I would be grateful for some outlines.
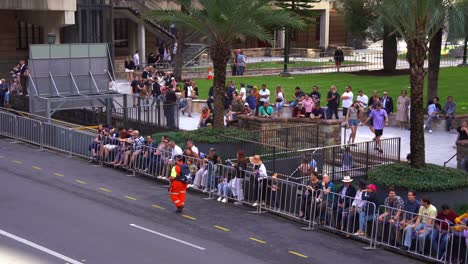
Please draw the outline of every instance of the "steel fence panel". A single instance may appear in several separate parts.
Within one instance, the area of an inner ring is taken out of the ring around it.
[[[43,130],[42,123],[40,121],[24,117],[17,117],[18,128],[17,133],[17,139],[26,142],[36,145],[40,147],[41,147],[42,143]]]
[[[15,115],[3,112],[0,112],[0,134],[2,135],[16,140],[17,139],[17,135],[18,125],[17,116]]]

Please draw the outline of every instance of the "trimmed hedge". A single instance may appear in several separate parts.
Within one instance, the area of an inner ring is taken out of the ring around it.
[[[413,168],[407,163],[398,163],[394,164],[385,165],[371,169],[368,174],[371,181],[379,185],[386,187],[392,186],[397,187],[402,187],[415,190],[416,191],[444,191],[468,187],[468,174],[463,171],[431,164],[427,164],[424,168],[418,169]]]
[[[222,139],[222,135],[229,134],[233,134],[244,135],[243,138],[250,140],[255,141],[254,136],[250,134],[243,130],[236,128],[224,128],[220,129],[214,128],[201,128],[192,131],[174,132],[165,132],[157,133],[153,134],[154,139],[159,142],[160,137],[163,135],[167,135],[173,140],[180,146],[184,146],[187,139],[191,139],[195,142],[204,143],[210,143],[214,144],[226,142],[223,137]]]

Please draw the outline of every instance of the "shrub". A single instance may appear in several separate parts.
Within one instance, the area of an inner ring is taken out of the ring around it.
[[[247,140],[255,141],[256,139],[252,133],[248,133],[244,130],[242,130],[235,128],[224,128],[220,129],[214,128],[201,128],[196,130],[191,131],[175,132],[165,132],[157,133],[153,134],[154,139],[159,142],[162,135],[167,135],[173,140],[180,146],[184,146],[187,139],[191,139],[195,142],[202,143],[213,143],[213,144],[226,142],[225,138],[222,137],[223,135],[232,134]],[[236,141],[234,138],[230,141]]]
[[[385,165],[371,169],[369,172],[369,179],[376,184],[386,187],[393,186],[398,187],[402,187],[419,191],[444,191],[468,187],[468,174],[463,171],[431,164],[427,164],[424,168],[418,169],[412,168],[408,163],[397,163],[395,164]]]

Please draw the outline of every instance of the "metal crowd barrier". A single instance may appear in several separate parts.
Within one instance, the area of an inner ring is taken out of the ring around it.
[[[468,226],[458,226],[448,220],[444,220],[421,215],[407,211],[401,210],[381,205],[378,211],[379,216],[385,212],[389,212],[387,216],[381,219],[376,218],[376,233],[375,240],[377,244],[395,249],[401,251],[405,251],[409,253],[435,262],[448,263],[468,263],[467,244],[462,229],[468,229]],[[416,220],[419,216],[425,223],[415,226]]]
[[[254,206],[254,213],[272,213],[300,221],[306,225],[303,229],[312,230],[319,228],[330,230],[349,236],[356,235],[369,244],[371,250],[377,245],[388,247],[433,261],[447,263],[468,263],[467,245],[468,227],[453,224],[443,220],[428,218],[432,221],[424,233],[420,236],[402,220],[409,218],[414,224],[414,217],[420,216],[411,212],[401,211],[396,223],[390,223],[385,218],[382,222],[377,217],[387,210],[390,216],[395,216],[397,210],[383,206],[378,207],[373,203],[347,196],[334,192],[327,193],[323,190],[313,190],[308,186],[309,182],[305,177],[292,178],[286,175],[274,177],[259,178],[248,165],[245,171],[232,165],[216,164],[205,159],[185,156],[186,162],[194,165],[191,175],[190,189],[197,189],[206,193],[205,199],[217,199],[222,202],[233,201],[239,204]],[[40,149],[47,148],[90,159],[95,159],[98,164],[125,168],[134,175],[140,174],[167,182],[174,164],[172,151],[145,145],[134,148],[132,144],[124,140],[119,141],[109,136],[102,136],[7,113],[0,112],[0,135],[39,146]]]

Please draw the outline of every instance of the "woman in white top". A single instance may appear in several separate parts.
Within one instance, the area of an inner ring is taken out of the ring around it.
[[[267,181],[268,181],[266,168],[264,164],[262,162],[259,155],[256,155],[249,158],[250,163],[254,165],[254,169],[253,172],[255,177],[254,186],[254,191],[255,201],[253,205],[255,207],[259,206],[261,204],[259,203],[264,203],[264,199],[266,199],[266,195]]]
[[[285,95],[284,91],[280,85],[279,84],[276,88],[276,99],[275,104],[276,108],[276,112],[278,116],[279,117],[280,117],[283,106],[285,102]]]

